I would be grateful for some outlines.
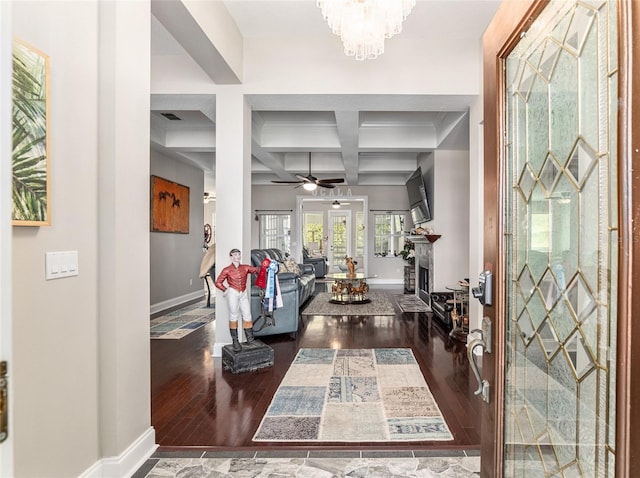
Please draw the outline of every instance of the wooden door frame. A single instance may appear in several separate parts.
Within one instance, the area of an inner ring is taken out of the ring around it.
[[[631,404],[637,404],[640,397],[640,381],[636,379],[640,373],[640,347],[633,348],[633,343],[640,344],[640,325],[636,319],[640,317],[640,296],[632,293],[634,282],[640,282],[640,248],[634,247],[640,240],[640,229],[632,227],[640,223],[640,179],[636,173],[640,167],[640,131],[634,121],[640,121],[640,72],[633,73],[640,63],[640,5],[635,0],[620,0],[618,13],[619,75],[619,110],[618,114],[619,162],[619,239],[618,262],[619,274],[618,295],[617,372],[616,428],[616,477],[640,476],[640,462],[637,458],[640,451],[640,410]],[[633,115],[636,110],[639,115]]]
[[[618,0],[619,82],[618,144],[619,206],[618,287],[617,308],[618,314],[617,335],[616,454],[616,477],[640,476],[640,460],[632,460],[640,451],[640,433],[630,433],[640,428],[640,407],[630,407],[640,399],[640,381],[631,378],[640,376],[640,347],[632,347],[633,343],[640,344],[640,324],[632,321],[633,316],[640,317],[640,294],[633,295],[632,288],[634,281],[640,281],[640,248],[633,247],[640,242],[640,228],[633,229],[633,224],[640,224],[640,176],[632,174],[633,170],[640,171],[640,127],[633,128],[634,111],[640,111],[640,73],[633,75],[633,65],[640,66],[640,2],[632,0]],[[534,20],[548,3],[548,0],[504,0],[483,37],[484,97],[484,251],[485,269],[493,270],[495,287],[493,307],[484,307],[483,315],[489,317],[494,325],[492,332],[494,352],[483,356],[483,376],[491,385],[491,404],[483,404],[481,440],[482,465],[481,476],[503,478],[505,351],[505,304],[506,296],[504,263],[499,259],[505,256],[503,211],[498,197],[504,197],[505,179],[502,175],[504,143],[500,132],[504,117],[502,97],[505,90],[502,62]]]

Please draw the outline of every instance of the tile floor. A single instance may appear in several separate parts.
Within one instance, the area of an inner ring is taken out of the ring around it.
[[[385,477],[410,478],[417,477],[442,477],[463,478],[480,476],[480,450],[352,451],[217,451],[188,450],[186,451],[157,451],[131,478],[157,478],[178,477],[182,478],[247,477],[257,478],[266,477],[286,478],[291,477],[327,478],[342,477],[372,478]]]

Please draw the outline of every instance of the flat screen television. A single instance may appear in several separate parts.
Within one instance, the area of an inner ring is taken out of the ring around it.
[[[410,212],[414,225],[419,225],[431,221],[431,213],[427,197],[426,188],[421,168],[419,166],[416,171],[410,176],[406,183],[406,187],[408,195],[410,208]]]

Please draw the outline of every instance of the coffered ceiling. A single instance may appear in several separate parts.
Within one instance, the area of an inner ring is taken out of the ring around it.
[[[252,108],[252,184],[270,184],[271,180],[296,180],[295,174],[307,175],[309,153],[313,175],[319,178],[344,178],[347,185],[403,185],[416,166],[418,155],[440,149],[468,149],[468,107],[475,98],[462,95],[304,95],[249,95],[247,99]],[[205,190],[215,190],[215,95],[181,94],[153,94],[151,101],[151,147],[170,157],[202,169],[205,173]],[[223,2],[243,38],[332,36],[313,0],[272,1],[268,0],[231,0]],[[450,38],[468,37],[469,47],[479,50],[478,41],[500,2],[496,0],[420,0],[405,23],[402,35],[423,38],[427,41],[442,42]],[[180,19],[159,8],[174,0],[152,0],[152,55],[172,54],[198,56],[197,46],[189,45],[180,36]],[[197,38],[187,40],[197,43]]]

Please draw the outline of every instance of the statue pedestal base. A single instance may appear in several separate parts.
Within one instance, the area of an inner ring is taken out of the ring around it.
[[[230,371],[235,374],[238,373],[249,372],[264,368],[273,366],[274,362],[274,353],[273,349],[256,338],[251,344],[245,342],[241,343],[242,350],[238,352],[233,351],[232,344],[225,345],[222,350],[222,363],[225,370]]]

